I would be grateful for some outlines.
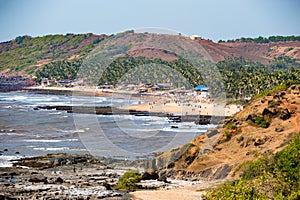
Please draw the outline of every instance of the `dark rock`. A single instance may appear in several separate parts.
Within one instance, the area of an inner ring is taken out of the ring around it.
[[[175,166],[174,162],[172,162],[168,164],[167,167],[168,168],[173,168]]]
[[[15,172],[12,172],[8,174],[11,176],[17,176],[19,174]]]
[[[246,118],[246,121],[250,121],[255,122],[256,117],[258,116],[254,114],[251,114],[247,116],[249,117]]]
[[[160,176],[159,177],[157,180],[160,181],[167,183],[169,183],[169,180],[168,182],[167,178],[165,174]]]
[[[152,173],[148,172],[145,172],[142,176],[142,180],[157,180],[159,177],[157,173],[155,172],[150,172]]]
[[[243,138],[245,137],[241,136],[237,138],[237,142],[239,143],[243,141],[245,139]]]
[[[2,150],[5,152],[6,152],[9,150],[7,149]]]
[[[270,119],[276,116],[277,115],[277,111],[276,110],[273,112],[266,108],[265,108],[262,113],[263,116],[266,117],[270,118]]]
[[[273,97],[273,99],[280,99],[280,96],[277,94],[276,93]]]
[[[281,110],[283,111],[281,112],[279,117],[281,118],[279,119],[285,120],[289,119],[291,116],[291,114],[288,109],[283,109],[285,110]]]
[[[0,200],[16,200],[18,199],[10,196],[8,196],[4,194],[0,194]]]
[[[17,151],[16,153],[15,151],[15,154],[19,154],[21,153]]]
[[[265,138],[256,138],[254,142],[254,146],[259,146],[264,144],[268,139],[268,137],[263,137]]]
[[[55,182],[56,183],[60,183],[60,184],[64,182],[64,180],[60,177],[58,177]]]
[[[278,127],[276,127],[275,130],[276,132],[280,132],[284,131],[284,127],[280,126]]]
[[[294,86],[291,86],[291,90],[295,90],[296,89],[296,85],[292,85]]]
[[[202,150],[202,152],[203,154],[207,154],[211,152],[211,149],[208,149],[206,148]]]
[[[226,178],[232,169],[228,164],[224,164],[226,165],[223,165],[217,169],[213,176],[214,179],[221,179]]]
[[[28,182],[37,183],[42,183],[40,182],[47,183],[48,182],[46,177],[35,176],[30,178],[29,178]]]
[[[200,177],[207,178],[212,174],[212,169],[210,168],[208,169],[207,169],[203,171],[202,171],[199,173]]]
[[[193,162],[196,157],[195,155],[191,156],[187,156],[185,160],[188,165],[189,165]]]
[[[210,138],[214,136],[220,132],[216,129],[212,130],[207,132],[209,133],[206,134],[208,138]]]
[[[104,182],[103,185],[106,189],[107,190],[112,190],[111,185],[106,182]]]

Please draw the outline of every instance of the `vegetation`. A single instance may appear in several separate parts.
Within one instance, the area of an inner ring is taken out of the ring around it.
[[[300,84],[300,81],[296,80],[297,81],[288,80],[290,81],[285,81],[282,83],[269,90],[267,89],[260,93],[256,95],[255,95],[253,99],[256,99],[261,98],[267,96],[276,92],[282,91],[288,89],[291,85],[296,84]]]
[[[235,129],[237,128],[237,127],[235,123],[236,122],[230,121],[232,122],[227,122],[229,123],[225,124],[224,128],[228,129],[232,129],[230,130]]]
[[[291,83],[300,83],[300,64],[293,58],[286,56],[279,56],[267,65],[245,59],[241,57],[237,58],[231,57],[217,63],[216,66],[212,62],[199,59],[196,67],[186,60],[180,57],[176,60],[169,62],[159,59],[155,59],[151,60],[140,57],[134,58],[126,56],[117,58],[105,69],[101,66],[97,65],[97,59],[101,59],[104,55],[97,55],[96,60],[91,59],[84,66],[84,72],[80,71],[81,62],[93,48],[106,37],[104,36],[97,36],[89,33],[85,34],[48,35],[43,37],[20,36],[9,42],[1,43],[0,48],[0,71],[8,68],[14,71],[24,71],[29,74],[36,75],[38,83],[43,77],[57,80],[68,79],[75,79],[79,73],[80,78],[90,79],[93,85],[100,85],[104,83],[108,83],[114,85],[124,83],[172,83],[174,87],[184,87],[190,89],[195,86],[203,84],[209,86],[213,94],[221,94],[223,85],[229,102],[245,103],[246,99],[260,95],[266,95],[272,88]],[[299,36],[271,36],[266,40],[271,41],[299,40]],[[134,31],[129,31],[111,36],[109,37],[120,37]],[[222,77],[216,78],[217,74],[215,68],[217,66]],[[126,45],[123,50],[131,49],[131,45]],[[259,41],[257,38],[252,40]]]
[[[106,83],[115,85],[123,83],[166,83],[170,83],[175,87],[183,87],[191,89],[193,86],[204,84],[209,85],[212,91],[217,94],[221,92],[220,84],[223,84],[227,95],[227,99],[231,102],[245,102],[245,97],[253,97],[257,95],[261,96],[273,91],[272,88],[284,88],[292,83],[300,82],[300,64],[288,57],[279,57],[267,66],[241,58],[228,58],[216,64],[222,76],[218,82],[210,77],[214,73],[210,71],[214,64],[208,61],[199,61],[199,68],[194,67],[191,63],[181,58],[170,62],[164,61],[160,59],[149,60],[144,58],[135,58],[124,56],[126,57],[120,57],[113,61],[107,68],[103,69],[103,67],[96,64],[88,63],[84,64],[84,70],[83,75],[87,77],[93,85],[99,85]],[[43,77],[61,79],[75,79],[82,61],[71,60],[73,61],[63,61],[53,62],[43,66],[36,74],[38,82]],[[222,81],[225,83],[220,83]]]
[[[255,121],[256,124],[263,128],[268,128],[270,124],[270,123],[265,120],[264,117],[260,116],[256,117],[254,121]]]
[[[78,71],[82,63],[82,59],[73,59],[71,60],[65,60],[52,62],[43,66],[41,69],[37,70],[36,75],[37,78],[36,79],[37,82],[40,82],[42,78],[54,79],[59,80],[74,80],[77,76]]]
[[[1,43],[0,48],[0,70],[6,69],[8,68],[14,71],[26,70],[30,72],[31,71],[27,68],[39,64],[38,61],[42,61],[49,62],[56,60],[70,59],[71,57],[75,55],[84,57],[87,53],[91,51],[100,41],[104,39],[104,36],[99,36],[89,33],[85,34],[77,34],[55,35],[49,35],[41,37],[20,36],[9,42]]]
[[[300,132],[297,135],[285,149],[273,155],[267,155],[253,162],[248,162],[240,168],[247,168],[243,173],[242,177],[238,180],[226,183],[215,190],[210,191],[202,198],[207,200],[216,199],[253,199],[282,199],[295,200],[300,198]],[[247,167],[243,166],[247,164]]]
[[[119,178],[118,184],[115,187],[115,189],[124,189],[129,190],[136,189],[138,188],[136,184],[140,182],[142,178],[141,174],[136,170],[131,170],[127,172],[125,172],[123,176]]]
[[[287,41],[300,41],[300,36],[296,36],[292,35],[293,36],[276,36],[264,37],[260,36],[256,38],[245,38],[243,37],[239,39],[231,40],[227,40],[227,42],[249,42],[266,43],[272,42]],[[220,40],[219,39],[219,44],[220,42],[224,42],[226,41]]]
[[[228,58],[224,60],[217,63],[217,65],[223,77],[225,83],[225,87],[228,99],[241,100],[247,97],[253,97],[258,94],[265,95],[265,91],[269,90],[280,85],[287,85],[291,83],[295,83],[300,82],[300,64],[293,59],[285,57],[279,57],[274,60],[270,65],[266,66],[260,63],[251,61],[241,57],[239,58]]]

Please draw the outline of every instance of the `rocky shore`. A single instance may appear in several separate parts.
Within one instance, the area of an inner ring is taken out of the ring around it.
[[[49,155],[29,158],[23,158],[13,161],[13,167],[0,167],[0,199],[91,199],[104,199],[108,200],[131,199],[136,199],[136,193],[131,191],[118,191],[113,188],[118,182],[118,178],[131,169],[138,169],[143,175],[142,180],[138,185],[144,195],[148,191],[164,191],[177,190],[181,188],[201,185],[197,188],[211,186],[207,183],[199,180],[193,181],[176,180],[157,173],[150,174],[144,170],[145,164],[143,161],[132,161],[118,160],[107,158],[94,157],[86,154],[82,155],[76,154],[47,154]]]
[[[15,161],[13,167],[0,168],[0,199],[123,199],[127,196],[115,190],[112,187],[118,182],[118,177],[128,170],[125,167],[121,168],[116,167],[115,169],[95,158],[89,155],[48,154],[50,155],[29,158],[25,158]]]

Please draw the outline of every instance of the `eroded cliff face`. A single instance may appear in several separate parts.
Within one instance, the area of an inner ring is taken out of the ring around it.
[[[253,160],[267,153],[275,153],[283,149],[288,143],[295,133],[300,132],[300,85],[293,85],[288,89],[275,92],[264,97],[253,100],[240,112],[231,118],[225,120],[224,124],[220,125],[204,134],[195,138],[190,144],[169,151],[159,156],[146,164],[146,168],[153,168],[168,176],[186,179],[217,179],[237,177],[239,173],[235,171],[238,166],[246,161]]]

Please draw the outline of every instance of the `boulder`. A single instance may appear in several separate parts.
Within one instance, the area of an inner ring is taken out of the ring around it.
[[[156,180],[160,177],[159,176],[154,170],[149,170],[145,172],[142,176],[142,180]]]
[[[40,182],[44,183],[48,183],[48,181],[46,177],[42,176],[31,176],[28,181],[28,182],[37,183],[42,183]]]
[[[55,182],[56,183],[60,183],[60,184],[64,182],[64,180],[60,177],[58,177]]]
[[[258,116],[255,114],[249,114],[246,119],[246,121],[250,121],[255,122],[255,118]]]
[[[279,116],[281,118],[279,119],[285,120],[289,119],[291,116],[291,114],[287,108],[283,110],[282,110]]]
[[[264,144],[268,139],[268,137],[264,137],[262,138],[256,138],[253,144],[255,145],[253,146],[259,146]]]
[[[284,127],[280,126],[276,127],[275,126],[275,130],[276,132],[280,132],[284,131]]]
[[[268,117],[270,119],[276,116],[277,115],[277,111],[275,109],[273,112],[266,108],[265,108],[262,113],[262,114],[264,117]]]
[[[162,182],[169,183],[169,181],[167,181],[167,178],[165,174],[164,174],[160,176],[159,177],[157,180]]]

